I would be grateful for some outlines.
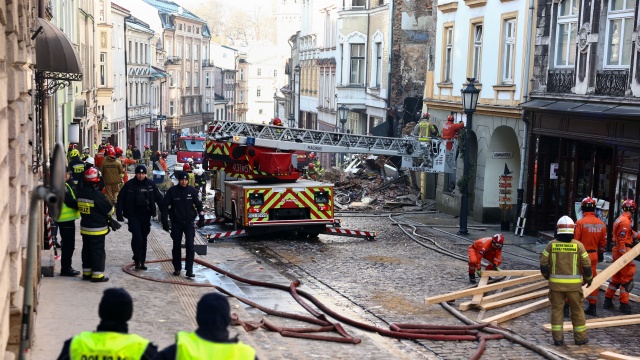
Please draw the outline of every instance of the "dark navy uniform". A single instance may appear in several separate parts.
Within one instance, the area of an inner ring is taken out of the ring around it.
[[[68,169],[72,174],[73,181],[76,188],[82,186],[83,179],[85,168],[85,163],[78,157],[73,157],[69,163]]]
[[[147,238],[150,232],[151,218],[156,216],[156,203],[160,206],[163,197],[154,182],[145,177],[143,182],[134,177],[125,184],[119,193],[116,208],[116,214],[119,221],[125,216],[128,220],[128,229],[132,235],[131,246],[133,253],[133,259],[138,269],[145,269],[144,264],[146,260],[147,246]],[[146,167],[143,172],[146,174]],[[137,172],[141,164],[136,169]]]
[[[83,241],[82,256],[83,279],[99,282],[109,280],[104,275],[106,253],[105,252],[105,237],[109,230],[109,220],[114,211],[113,207],[105,195],[92,186],[85,186],[79,189],[77,196],[77,202],[81,217],[81,233]]]
[[[179,273],[182,268],[181,259],[181,240],[184,233],[186,250],[185,263],[185,268],[187,276],[193,276],[194,248],[194,238],[195,234],[194,223],[196,216],[200,215],[199,226],[203,226],[204,222],[203,204],[198,198],[198,192],[193,186],[183,186],[179,184],[171,187],[166,193],[162,202],[162,220],[164,229],[168,231],[168,222],[167,215],[170,215],[171,221],[171,237],[173,241],[172,256],[172,262],[174,266],[175,273]],[[177,175],[179,181],[189,177],[184,171]]]

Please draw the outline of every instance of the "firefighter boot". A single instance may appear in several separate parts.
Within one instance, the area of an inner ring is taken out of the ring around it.
[[[575,340],[575,345],[585,345],[589,342],[588,338],[586,338],[579,340]]]
[[[632,314],[632,310],[629,304],[623,303],[621,303],[620,306],[619,310],[624,314]]]
[[[476,284],[476,279],[475,274],[469,274],[469,282],[472,284]]]
[[[589,304],[588,308],[585,311],[585,313],[586,315],[597,316],[596,313],[596,305],[594,304]]]
[[[603,305],[604,310],[605,309],[613,309],[613,299],[605,297]]]

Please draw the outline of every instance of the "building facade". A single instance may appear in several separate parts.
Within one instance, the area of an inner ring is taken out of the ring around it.
[[[128,133],[126,123],[127,116],[126,97],[127,91],[125,52],[125,18],[131,14],[129,10],[115,3],[111,3],[111,10],[106,20],[107,26],[99,23],[100,48],[98,58],[98,99],[99,115],[102,121],[102,141],[121,146],[126,146]],[[100,4],[100,9],[107,6],[110,2],[106,1]],[[102,44],[102,39],[106,39],[107,44]]]

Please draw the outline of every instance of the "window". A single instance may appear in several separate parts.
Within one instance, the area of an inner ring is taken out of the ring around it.
[[[376,75],[374,85],[377,88],[379,88],[381,84],[382,70],[382,44],[380,43],[376,43],[375,45],[376,59]]]
[[[181,86],[182,82],[181,72],[179,69],[177,72],[177,84],[175,84],[179,87]]]
[[[191,49],[190,44],[185,44],[185,59],[189,60],[190,58]]]
[[[609,5],[609,10],[607,14],[607,29],[605,63],[606,66],[611,66],[618,67],[630,65],[633,46],[633,32],[634,8],[635,0],[610,0]]]
[[[137,45],[139,45],[136,41],[135,46],[135,63],[139,63],[139,46]]]
[[[182,30],[183,29],[183,25],[182,24],[178,24],[178,30]]]
[[[167,56],[172,56],[173,52],[172,51],[172,42],[169,40],[168,39],[165,43],[165,47],[167,52]]]
[[[100,85],[102,86],[106,86],[106,53],[102,52],[101,52],[99,57],[100,63],[99,67],[100,77]]]
[[[238,102],[243,103],[243,91],[240,91],[240,95],[239,93],[240,97],[239,95],[240,101]]]
[[[170,71],[169,73],[170,77],[169,84],[172,88],[174,85],[174,79],[175,75],[174,71]]]
[[[132,43],[133,42],[129,41],[128,52],[127,59],[129,63],[131,63],[132,55]]]
[[[199,72],[194,72],[194,77],[193,79],[194,87],[199,87]]]
[[[196,34],[199,34],[200,32],[200,30],[197,26],[195,29]]]
[[[194,60],[198,60],[199,47],[198,45],[194,45],[194,55],[193,53]]]
[[[277,77],[277,70],[274,70],[273,75],[275,77]]]
[[[241,69],[240,72],[240,80],[243,81],[244,79],[243,80],[244,76],[244,69]]]
[[[452,79],[452,71],[453,49],[453,27],[452,26],[448,27],[445,27],[444,30],[445,41],[444,42],[445,47],[444,56],[444,65],[443,72],[442,81],[446,83],[450,83]]]
[[[185,74],[185,85],[186,87],[190,87],[191,85],[191,73],[190,71],[186,71]]]
[[[557,28],[556,33],[555,64],[557,67],[572,66],[575,64],[576,52],[576,47],[578,11],[578,0],[563,0],[558,6]]]
[[[261,76],[261,68],[257,68],[257,75],[260,76]]]
[[[483,30],[483,24],[475,24],[473,30],[473,45],[471,77],[472,77],[479,81],[480,79],[482,52]]]
[[[352,0],[352,7],[354,8],[358,7],[359,8],[364,8],[365,6],[366,0]]]
[[[259,109],[259,113],[260,115],[263,114],[263,109]]]
[[[174,114],[174,102],[172,99],[169,103],[169,113],[172,117]]]
[[[187,28],[187,32],[191,32],[191,26],[188,26]]]
[[[198,107],[198,101],[195,97],[193,100],[193,111],[194,113],[198,113],[199,112]]]
[[[184,109],[184,114],[190,114],[191,112],[190,106],[191,102],[190,103],[189,99],[184,99],[183,105]]]
[[[357,85],[363,85],[364,81],[364,74],[365,66],[364,62],[365,48],[364,44],[351,44],[351,56],[350,79],[350,84]]]
[[[514,62],[515,40],[515,19],[506,19],[503,24],[503,46],[501,79],[503,84],[513,84],[514,70]]]
[[[256,95],[257,97],[261,97],[261,89],[259,86],[257,89]]]
[[[209,87],[210,85],[210,74],[208,71],[205,75],[205,83],[206,87]]]
[[[205,110],[206,108],[205,112],[209,113],[211,112],[210,109],[210,99],[207,98],[205,101]]]

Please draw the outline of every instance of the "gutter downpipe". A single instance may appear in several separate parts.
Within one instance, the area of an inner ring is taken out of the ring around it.
[[[388,52],[389,50],[388,59],[388,76],[387,93],[388,91],[387,98],[387,103],[388,109],[391,109],[391,90],[392,74],[393,52],[393,37],[394,19],[393,15],[394,9],[394,0],[389,1],[389,39]],[[395,129],[397,124],[393,124],[391,128]]]
[[[124,49],[124,53],[125,75],[125,135],[124,133],[125,144],[129,144],[129,123],[128,100],[129,91],[128,80],[128,68],[127,63],[128,65],[127,52],[127,20],[131,19],[131,15],[127,15],[129,16],[124,17],[124,33],[123,31],[124,43],[123,45]]]
[[[522,205],[524,201],[524,178],[526,162],[528,135],[529,137],[529,122],[526,116],[526,112],[523,108],[521,118],[524,125],[524,134],[521,158],[519,182],[517,192],[517,206],[516,213],[519,217],[521,215]],[[528,24],[529,26],[525,51],[525,67],[526,75],[523,87],[523,98],[524,102],[528,101],[530,79],[529,75],[531,52],[531,45],[534,26],[533,25],[534,0],[529,0],[529,5]]]

